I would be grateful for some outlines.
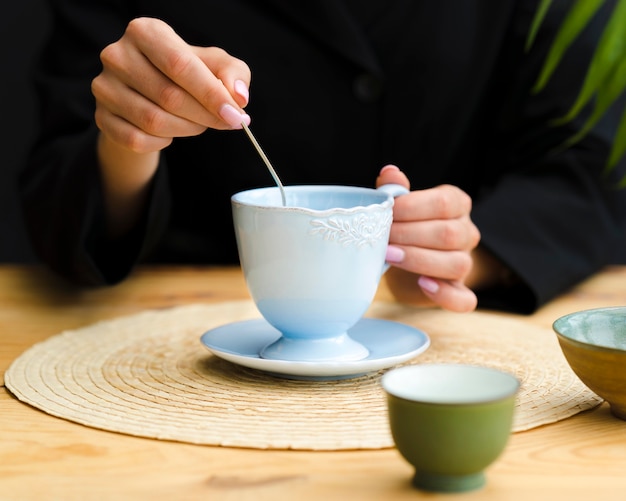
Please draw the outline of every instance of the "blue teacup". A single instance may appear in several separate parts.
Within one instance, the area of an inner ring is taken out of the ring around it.
[[[408,192],[403,186],[387,185],[377,189],[346,186],[320,186],[285,186],[286,206],[282,205],[281,193],[277,187],[255,189],[238,193],[232,197],[233,218],[240,260],[249,291],[262,316],[283,335],[262,350],[260,357],[294,361],[351,361],[366,358],[369,350],[349,336],[348,330],[360,320],[372,302],[382,275],[388,268],[385,257],[393,215],[394,197]]]

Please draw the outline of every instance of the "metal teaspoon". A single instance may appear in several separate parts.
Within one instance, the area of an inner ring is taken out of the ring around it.
[[[248,137],[256,149],[258,153],[264,162],[273,178],[280,190],[282,201],[282,205],[286,207],[286,199],[283,185],[275,170],[254,136],[248,126],[242,121],[242,126]]]

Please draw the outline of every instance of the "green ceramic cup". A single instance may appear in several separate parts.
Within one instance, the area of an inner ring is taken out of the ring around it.
[[[511,433],[516,395],[519,388],[519,382],[516,376],[490,368],[457,364],[417,364],[391,370],[382,377],[382,385],[387,395],[388,410],[390,429],[398,451],[416,469],[412,484],[419,489],[438,492],[461,492],[481,488],[485,483],[485,469],[496,460],[503,451]]]

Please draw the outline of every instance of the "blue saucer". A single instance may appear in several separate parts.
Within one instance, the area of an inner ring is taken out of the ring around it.
[[[268,372],[278,376],[293,379],[314,379],[324,380],[350,378],[387,368],[411,359],[426,350],[430,345],[430,339],[425,333],[413,327],[400,323],[382,319],[364,318],[348,331],[350,337],[364,345],[369,351],[369,356],[360,360],[352,361],[290,361],[261,358],[259,354],[264,347],[281,337],[281,333],[263,319],[249,320],[231,323],[213,329],[201,335],[201,343],[213,354],[223,359],[239,365]]]

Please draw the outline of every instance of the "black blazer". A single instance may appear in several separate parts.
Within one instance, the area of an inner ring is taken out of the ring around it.
[[[523,48],[537,1],[467,0],[426,1],[406,0],[368,2],[331,0],[300,2],[281,0],[176,1],[84,1],[79,10],[73,1],[54,0],[55,28],[42,58],[37,80],[41,98],[42,132],[21,178],[21,197],[34,248],[50,267],[70,279],[85,284],[106,284],[121,281],[138,261],[198,263],[236,263],[237,255],[230,214],[230,195],[240,190],[273,184],[271,178],[242,131],[208,131],[201,136],[176,140],[163,154],[147,212],[141,226],[122,242],[108,242],[103,233],[102,204],[94,146],[96,137],[90,82],[100,71],[99,50],[120,37],[130,18],[150,15],[167,21],[189,44],[219,46],[248,63],[252,71],[251,100],[247,110],[253,119],[251,126],[286,184],[346,184],[372,186],[381,166],[394,162],[409,175],[413,190],[451,182],[474,197],[473,218],[482,233],[482,243],[505,262],[523,281],[517,288],[481,294],[479,305],[530,311],[613,260],[617,249],[626,250],[626,192],[613,190],[601,174],[621,108],[616,107],[592,133],[569,151],[554,151],[581,123],[556,128],[548,122],[564,114],[574,99],[602,25],[601,19],[583,34],[545,91],[534,96],[530,90],[563,11],[553,7],[532,51],[526,54]]]

